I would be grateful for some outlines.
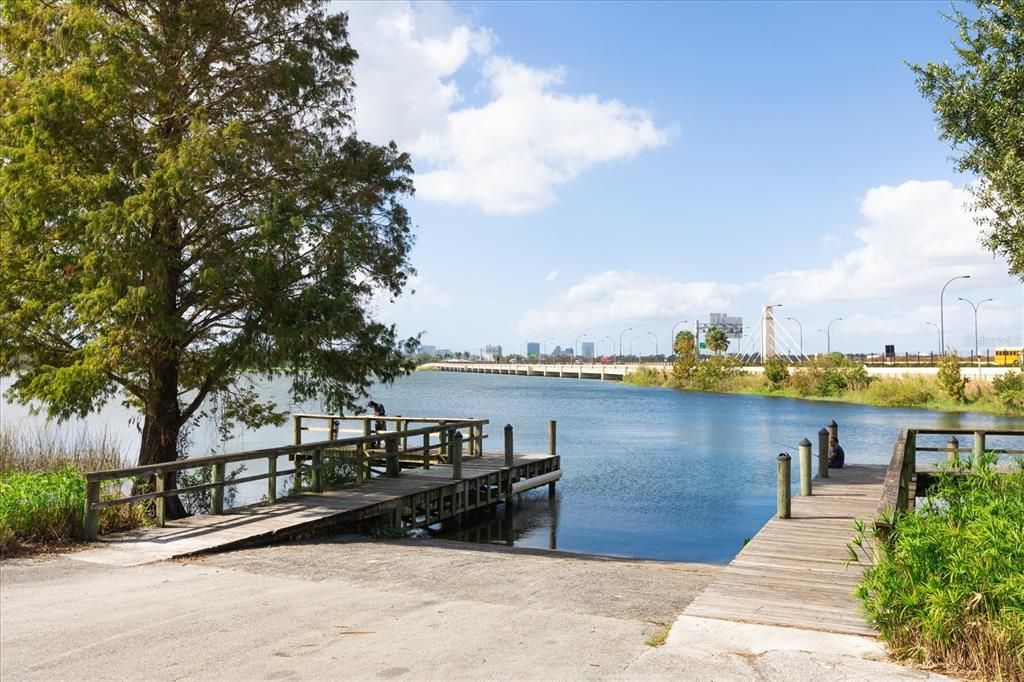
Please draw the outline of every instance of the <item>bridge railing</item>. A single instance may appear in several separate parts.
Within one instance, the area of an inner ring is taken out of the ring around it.
[[[949,461],[960,461],[962,452],[969,452],[973,461],[977,461],[983,453],[993,453],[998,456],[1024,454],[1024,448],[992,447],[989,438],[1024,440],[1024,430],[918,429],[904,429],[900,433],[893,447],[893,452],[883,486],[883,492],[877,507],[875,526],[883,536],[889,535],[898,517],[913,511],[915,499],[925,493],[939,467],[932,463],[919,466],[918,453],[944,453]],[[949,436],[948,440],[937,445],[923,445],[918,441],[931,436]],[[970,437],[970,448],[965,447],[968,441],[961,442],[961,437]]]
[[[85,473],[86,489],[84,536],[85,540],[95,540],[98,534],[99,512],[104,508],[153,500],[157,525],[164,526],[166,518],[166,500],[181,493],[210,490],[210,514],[223,514],[225,486],[262,480],[267,480],[267,503],[276,504],[280,477],[293,476],[293,493],[302,492],[304,485],[313,492],[323,492],[326,465],[333,459],[342,459],[355,464],[358,483],[373,475],[373,463],[385,462],[384,476],[400,476],[403,461],[408,462],[408,454],[415,452],[423,466],[429,468],[432,461],[457,460],[460,469],[464,439],[471,443],[471,456],[482,456],[483,428],[490,420],[470,418],[428,418],[394,417],[385,419],[399,422],[395,430],[367,431],[370,421],[379,421],[376,416],[343,417],[339,415],[294,415],[296,443],[291,445],[180,460],[172,462]],[[153,479],[153,491],[110,499],[101,499],[102,483],[128,479]],[[177,472],[211,467],[213,482],[183,487],[174,486]],[[266,461],[267,472],[243,477],[225,478],[226,464]],[[302,430],[319,430],[303,427],[303,422],[327,422],[327,439],[302,443]],[[346,420],[365,423],[363,435],[339,438],[338,425]],[[292,468],[278,469],[280,457],[287,457]],[[408,447],[413,438],[421,439],[420,444]]]

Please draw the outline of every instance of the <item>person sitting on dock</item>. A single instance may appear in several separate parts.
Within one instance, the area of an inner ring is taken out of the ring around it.
[[[844,468],[845,453],[843,449],[839,444],[838,437],[834,436],[830,438],[830,443],[829,462],[828,467],[832,469]]]
[[[373,410],[373,414],[377,417],[387,416],[383,404],[371,400],[367,405]],[[382,420],[376,420],[374,426],[374,431],[378,433],[386,430],[386,421]],[[371,441],[371,448],[375,449],[380,447],[380,441]]]

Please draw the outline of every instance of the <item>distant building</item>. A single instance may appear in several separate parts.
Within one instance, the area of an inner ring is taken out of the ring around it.
[[[585,341],[581,343],[581,356],[584,358],[595,358],[595,343],[590,341]]]
[[[487,345],[484,349],[482,359],[486,361],[493,362],[499,359],[502,355],[502,347],[499,345]]]
[[[553,350],[552,353],[553,356],[557,356],[562,355],[563,352],[561,346],[556,345]]]
[[[432,345],[421,345],[418,352],[430,355],[434,355],[438,352],[436,346]]]
[[[541,345],[539,342],[528,342],[526,345],[526,351],[528,357],[540,355]]]

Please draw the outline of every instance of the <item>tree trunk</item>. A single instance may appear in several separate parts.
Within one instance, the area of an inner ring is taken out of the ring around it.
[[[178,452],[178,438],[181,426],[180,411],[177,394],[177,379],[178,367],[173,360],[162,360],[154,367],[152,391],[146,407],[138,465],[144,465],[173,462],[177,460]],[[168,519],[182,518],[189,515],[177,495],[166,498],[165,512]],[[169,471],[165,482],[166,490],[176,489],[176,474]],[[148,489],[153,491],[153,477],[148,480]]]

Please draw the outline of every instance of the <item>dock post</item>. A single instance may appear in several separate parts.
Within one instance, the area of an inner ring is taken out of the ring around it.
[[[164,527],[166,522],[166,498],[162,495],[155,498],[155,507],[156,519],[158,527]],[[156,473],[155,478],[155,492],[160,493],[165,492],[166,486],[166,472],[161,471]]]
[[[827,429],[823,428],[818,431],[818,475],[820,479],[829,478],[829,433]]]
[[[959,440],[954,436],[952,436],[947,443],[948,449],[948,460],[951,462],[959,462]]]
[[[87,481],[84,519],[83,530],[83,539],[87,541],[95,541],[98,536],[98,522],[99,510],[92,506],[100,501],[100,481]]]
[[[403,432],[402,441],[402,451],[404,452],[408,450],[408,434],[407,436],[408,424],[409,422],[406,420],[401,420],[399,423],[399,429]]]
[[[313,491],[318,493],[323,492],[323,448],[316,448],[314,452],[312,460],[312,485]]]
[[[398,447],[398,437],[392,435],[385,438],[386,462],[386,472],[389,477],[398,477],[400,474],[400,465]]]
[[[212,483],[219,484],[211,489],[211,505],[210,514],[217,515],[223,513],[224,491],[224,484],[225,466],[223,463],[213,464]]]
[[[453,434],[450,440],[451,450],[452,474],[453,481],[462,479],[462,446],[463,438],[461,432],[454,430]]]
[[[277,477],[276,473],[277,467],[277,456],[268,457],[268,480],[267,499],[269,504],[275,504],[277,500]]]
[[[557,454],[556,441],[557,424],[555,420],[549,420],[549,455],[554,456]]]
[[[336,440],[338,432],[338,420],[333,417],[329,417],[329,440]]]
[[[293,443],[296,445],[301,444],[301,433],[302,429],[301,425],[302,417],[298,415],[293,415]]]
[[[423,469],[430,469],[430,434],[426,432],[423,436]]]
[[[985,432],[977,431],[974,434],[972,458],[974,464],[977,465],[981,458],[985,450],[985,444],[986,436]]]
[[[504,446],[505,466],[510,468],[514,466],[513,428],[511,424],[507,424],[504,428]]]
[[[811,442],[805,438],[799,442],[800,477],[801,491],[801,496],[810,496],[812,492],[811,450]]]
[[[468,453],[469,457],[473,457],[477,454],[476,447],[477,443],[476,436],[476,432],[477,428],[476,425],[470,425],[468,429]]]
[[[833,419],[828,426],[829,436],[838,440],[838,436],[839,426],[834,419]]]
[[[785,453],[780,453],[777,458],[777,514],[779,518],[784,519],[791,518],[791,492],[790,488],[791,468],[791,458],[789,454]]]
[[[450,461],[449,452],[449,439],[450,434],[446,428],[442,428],[440,434],[440,445],[439,454]],[[439,422],[441,427],[445,427],[447,423],[446,421]]]

